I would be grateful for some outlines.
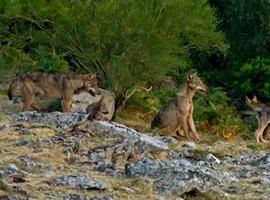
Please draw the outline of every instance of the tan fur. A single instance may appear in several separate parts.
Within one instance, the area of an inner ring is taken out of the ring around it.
[[[94,120],[104,120],[103,115],[103,114],[107,114],[109,113],[107,109],[105,104],[103,102],[104,96],[102,96],[100,100],[97,102],[95,102],[89,105],[86,109],[86,113],[88,113],[88,115],[87,119],[91,121]]]
[[[99,92],[96,75],[92,74],[81,75],[69,74],[51,74],[39,72],[32,72],[15,79],[11,84],[9,88],[8,94],[11,100],[13,96],[21,96],[23,101],[23,111],[30,110],[35,110],[39,108],[35,104],[36,97],[49,98],[61,98],[62,108],[63,112],[70,112],[72,100],[73,95],[80,90],[84,90],[88,91],[93,95]]]
[[[247,105],[251,107],[253,111],[257,112],[258,126],[254,134],[255,140],[256,138],[257,143],[267,143],[268,141],[263,138],[263,134],[268,131],[267,130],[268,125],[270,122],[270,107],[269,107],[257,100],[257,98],[254,94],[254,98],[250,99],[247,97],[246,96],[246,101]]]
[[[191,74],[187,76],[185,83],[182,86],[179,93],[166,104],[158,113],[154,118],[151,124],[151,128],[155,128],[157,127],[163,129],[165,135],[178,136],[183,136],[190,140],[200,140],[194,124],[193,117],[193,105],[192,98],[196,91],[203,91],[203,92],[207,91],[207,87],[196,74]]]

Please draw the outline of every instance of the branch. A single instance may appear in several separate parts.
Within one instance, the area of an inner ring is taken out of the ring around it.
[[[152,85],[150,88],[146,88],[141,86],[135,86],[133,90],[132,90],[128,95],[126,90],[125,95],[125,97],[122,104],[124,106],[128,99],[139,89],[141,89],[147,92],[150,92],[152,89]]]

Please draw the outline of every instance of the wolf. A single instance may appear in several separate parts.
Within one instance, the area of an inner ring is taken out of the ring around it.
[[[106,107],[106,106],[103,101],[104,100],[104,96],[102,96],[100,100],[91,104],[87,106],[86,110],[86,114],[87,112],[88,114],[87,120],[91,121],[96,120],[104,120],[104,115],[108,114],[109,112]]]
[[[206,92],[208,89],[207,87],[198,76],[196,73],[188,74],[185,81],[176,96],[171,99],[154,117],[151,123],[151,129],[158,128],[163,129],[166,135],[179,136],[185,136],[188,140],[192,140],[199,141],[199,137],[194,124],[193,115],[193,104],[192,99],[196,91]]]
[[[63,112],[70,112],[71,108],[72,98],[74,94],[82,90],[87,91],[93,95],[99,94],[99,90],[96,75],[94,74],[76,75],[78,74],[63,74],[57,73],[53,74],[38,72],[31,72],[15,78],[9,87],[8,92],[9,99],[12,100],[12,97],[16,96],[20,96],[23,102],[23,106],[22,111],[33,110],[39,110],[39,108],[35,102],[36,97],[49,98],[61,98],[62,108]]]
[[[246,104],[251,107],[253,111],[257,112],[256,119],[257,117],[258,123],[258,127],[255,132],[254,135],[255,138],[257,143],[267,143],[268,141],[263,138],[263,135],[266,131],[267,133],[268,125],[270,122],[270,107],[267,106],[263,103],[257,100],[257,97],[254,95],[252,99],[249,99],[246,95]]]

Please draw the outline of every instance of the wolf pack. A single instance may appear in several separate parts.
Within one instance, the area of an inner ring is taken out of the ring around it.
[[[68,74],[54,73],[54,74],[39,72],[30,72],[23,75],[18,76],[10,83],[8,91],[8,96],[11,101],[14,96],[21,97],[23,104],[22,111],[40,110],[40,109],[36,102],[36,98],[49,98],[47,99],[57,98],[61,99],[62,112],[71,112],[72,99],[74,95],[83,91],[89,92],[92,96],[100,95],[100,90],[98,86],[98,80],[96,75],[91,73],[87,74]],[[175,96],[166,103],[153,118],[151,125],[151,129],[161,129],[161,135],[166,135],[174,137],[178,139],[184,138],[190,140],[198,142],[200,139],[194,123],[193,114],[193,97],[197,91],[207,92],[208,88],[197,74],[198,73],[189,73],[186,77]],[[262,136],[267,132],[270,121],[270,107],[267,106],[259,101],[255,95],[252,99],[246,97],[246,104],[257,114],[256,117],[258,120],[258,127],[255,131],[254,136],[257,143],[265,143],[269,142]],[[104,109],[103,98],[102,96],[100,100],[89,105],[86,110],[88,120],[103,120],[101,113],[107,112],[105,107]]]

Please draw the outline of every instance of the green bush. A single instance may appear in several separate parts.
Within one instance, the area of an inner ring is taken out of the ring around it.
[[[237,71],[234,72],[235,80],[233,84],[238,90],[238,95],[243,97],[246,95],[253,96],[254,94],[258,96],[259,98],[260,99],[265,101],[270,100],[270,78],[269,80],[270,74],[270,57],[258,57],[254,59],[240,67]]]
[[[247,129],[245,125],[240,118],[240,117],[236,112],[233,106],[230,105],[229,100],[230,100],[227,96],[223,89],[224,88],[213,88],[209,90],[208,94],[204,95],[199,95],[195,96],[194,107],[194,119],[198,124],[203,125],[207,124],[210,129],[210,132],[220,134],[224,137],[231,137],[239,134],[240,135],[247,134]]]
[[[43,49],[41,48],[33,50],[36,51],[31,54],[27,54],[23,51],[9,46],[5,46],[0,49],[0,61],[1,69],[6,70],[10,70],[19,72],[23,73],[28,71],[32,71],[53,72],[68,72],[70,68],[69,64],[59,55],[54,54],[56,53],[50,53],[48,49]]]
[[[171,89],[164,89],[163,87],[163,89],[146,92],[142,90],[140,90],[133,95],[130,99],[127,104],[127,106],[135,106],[140,108],[140,110],[144,112],[148,112],[152,110],[156,110],[156,111],[162,107],[162,106],[168,102],[175,93],[175,90]]]

